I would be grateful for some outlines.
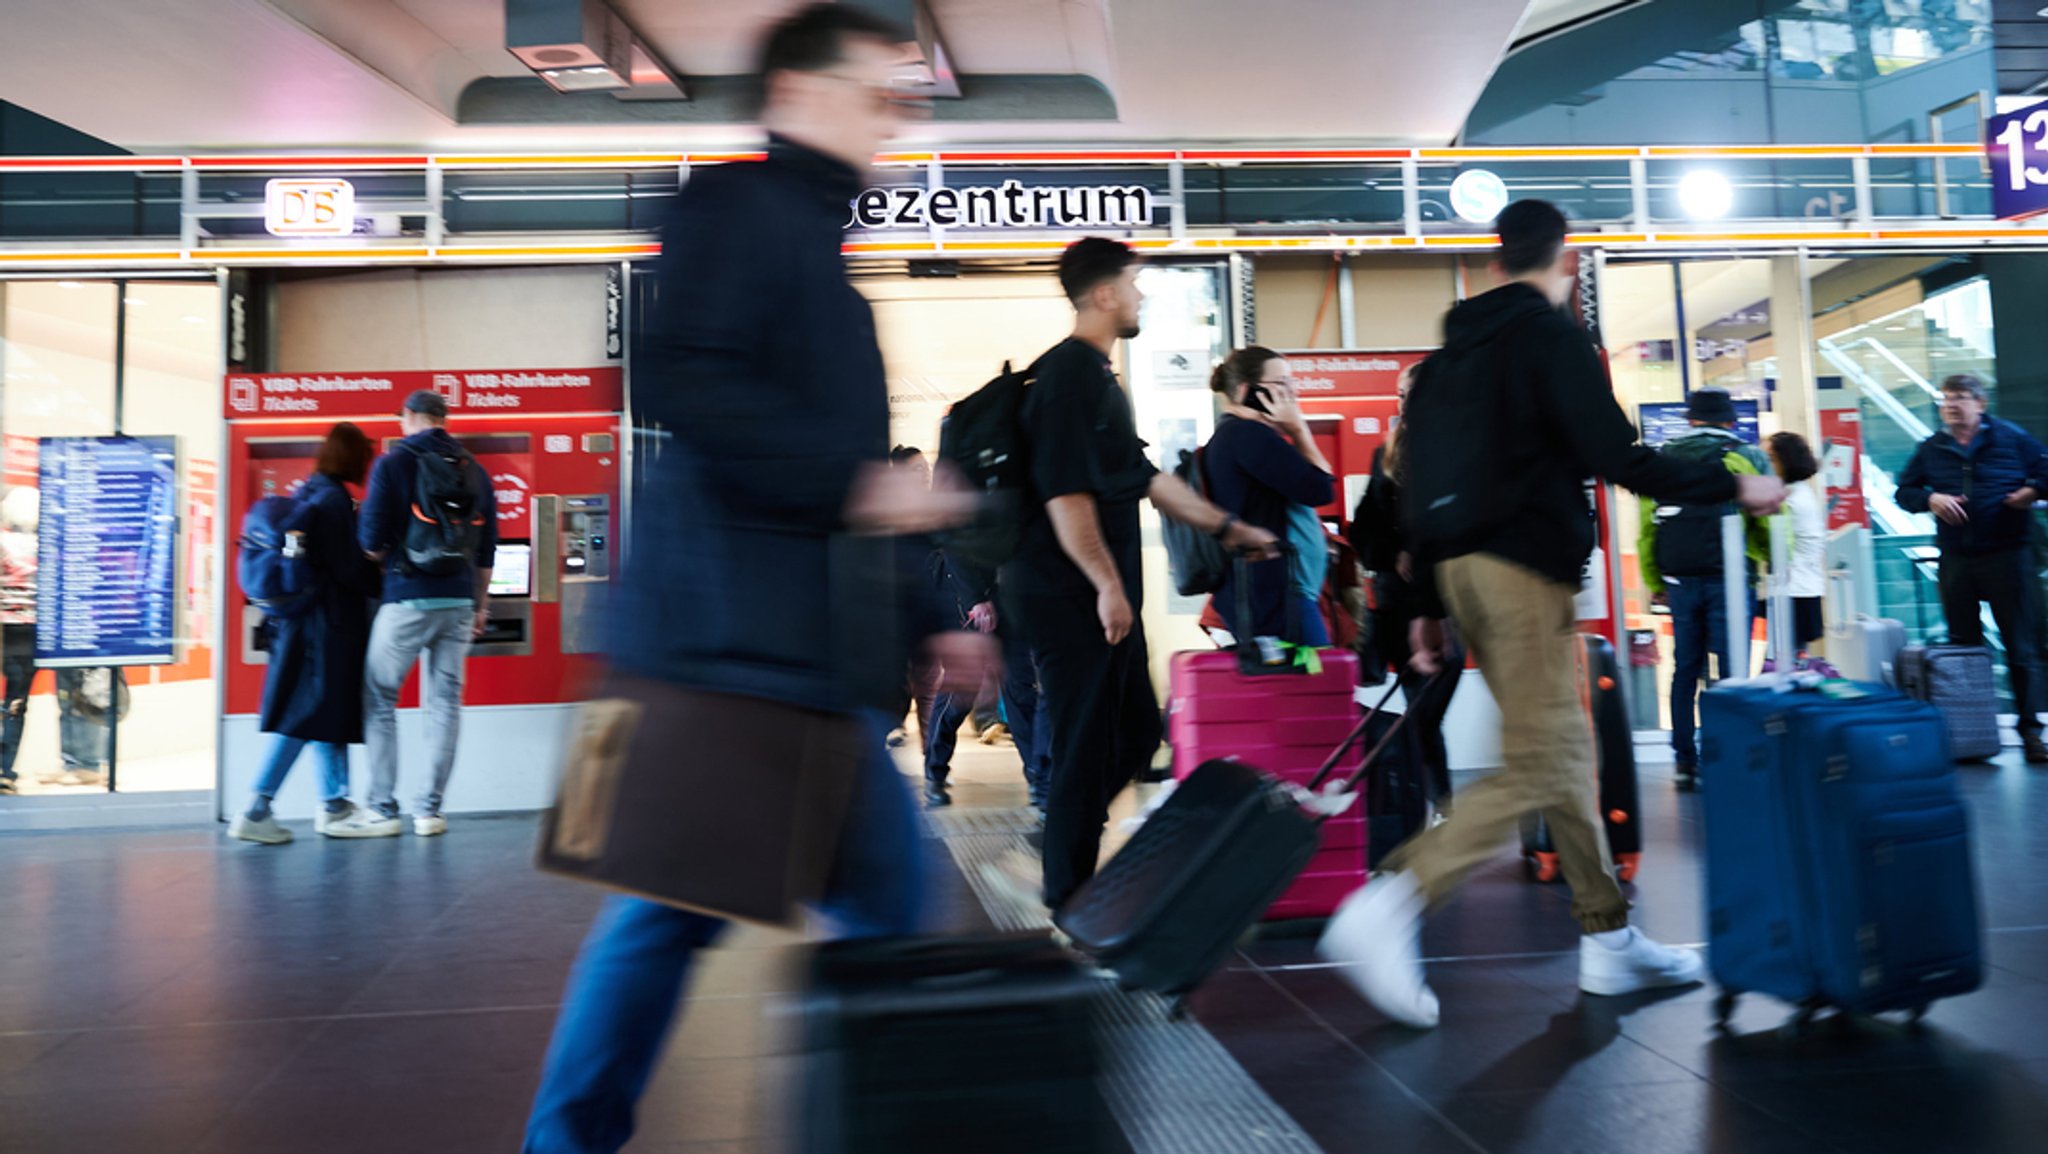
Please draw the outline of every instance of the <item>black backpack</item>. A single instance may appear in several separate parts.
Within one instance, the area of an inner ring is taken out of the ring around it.
[[[1657,531],[1653,547],[1659,572],[1672,577],[1719,577],[1725,572],[1721,519],[1736,508],[1732,503],[1658,505],[1653,514]],[[1687,438],[1667,444],[1660,452],[1680,459],[1720,461],[1732,447],[1721,443]]]
[[[1006,360],[1000,374],[971,395],[952,404],[941,424],[939,456],[953,465],[982,499],[975,519],[967,525],[941,534],[940,542],[948,555],[972,568],[993,572],[1010,560],[1018,548],[1029,481],[1029,455],[1023,441],[1021,412],[1026,393],[1036,374],[1036,363],[1016,372]]]
[[[409,574],[436,577],[456,576],[468,570],[483,538],[486,479],[479,464],[465,451],[453,445],[424,447],[400,443],[415,458],[415,477],[403,545],[402,569]]]
[[[1512,419],[1504,409],[1512,403],[1495,368],[1499,337],[1478,346],[1448,347],[1424,360],[1413,382],[1403,411],[1403,518],[1419,556],[1432,559],[1453,555],[1483,542],[1513,515],[1515,487],[1503,476]]]
[[[1162,538],[1175,587],[1182,596],[1196,596],[1215,593],[1230,570],[1231,559],[1220,542],[1209,534],[1170,518],[1161,518]],[[1205,450],[1181,450],[1174,475],[1205,499],[1209,498],[1204,459]]]

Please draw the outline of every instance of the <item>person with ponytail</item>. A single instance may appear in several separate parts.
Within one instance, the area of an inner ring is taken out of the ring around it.
[[[1234,634],[1278,637],[1300,644],[1321,647],[1331,644],[1318,604],[1327,566],[1326,536],[1315,511],[1335,498],[1333,470],[1308,431],[1287,361],[1269,348],[1253,346],[1232,352],[1213,370],[1211,386],[1221,399],[1221,417],[1202,457],[1211,500],[1237,518],[1271,532],[1289,542],[1291,550],[1280,558],[1250,565],[1252,622],[1240,622],[1235,569],[1216,592],[1213,604]]]

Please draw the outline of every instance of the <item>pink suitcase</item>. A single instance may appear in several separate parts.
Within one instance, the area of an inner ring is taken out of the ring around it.
[[[1168,727],[1176,778],[1185,777],[1206,760],[1235,757],[1287,781],[1308,784],[1317,774],[1330,751],[1346,739],[1360,718],[1354,695],[1358,674],[1358,657],[1342,650],[1321,650],[1322,673],[1245,676],[1233,651],[1181,652],[1171,659]],[[1288,890],[1262,916],[1267,921],[1329,917],[1343,900],[1367,880],[1367,836],[1362,810],[1323,823],[1319,851]],[[1361,746],[1348,752],[1336,767],[1339,776],[1354,772],[1364,763],[1365,749]]]

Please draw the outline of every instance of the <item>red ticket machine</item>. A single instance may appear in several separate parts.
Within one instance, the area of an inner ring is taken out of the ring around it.
[[[563,726],[595,669],[606,592],[615,573],[624,445],[621,370],[606,369],[437,373],[238,374],[228,377],[227,509],[231,540],[249,506],[264,496],[291,493],[311,471],[323,436],[336,421],[352,420],[387,452],[400,436],[397,409],[414,389],[436,388],[450,399],[450,431],[490,476],[497,504],[499,544],[489,589],[491,626],[476,642],[466,666],[463,729],[446,807],[459,812],[534,809],[548,803]],[[266,666],[260,616],[230,579],[225,606],[228,643],[221,742],[224,810],[243,804],[269,744],[256,730]],[[400,803],[416,797],[426,771],[416,673],[400,698]],[[318,796],[310,763],[290,778],[276,808],[287,818],[310,815]],[[354,752],[353,786],[359,799],[368,785],[360,747]]]

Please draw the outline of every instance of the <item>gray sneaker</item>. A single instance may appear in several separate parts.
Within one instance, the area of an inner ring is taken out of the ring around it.
[[[235,818],[230,825],[228,833],[231,838],[267,845],[288,844],[294,840],[292,833],[280,825],[273,816],[267,816],[259,820],[253,820],[243,815]]]
[[[322,832],[330,838],[353,839],[396,837],[401,835],[404,827],[399,817],[385,815],[376,809],[359,807],[344,818],[330,823]]]

